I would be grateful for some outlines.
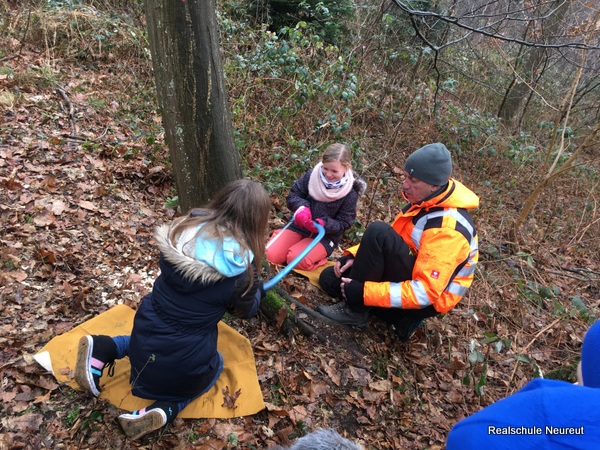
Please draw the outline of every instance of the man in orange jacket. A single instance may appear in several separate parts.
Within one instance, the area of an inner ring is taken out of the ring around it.
[[[450,153],[442,143],[433,143],[418,149],[407,158],[404,169],[403,196],[408,203],[397,216],[391,226],[383,222],[374,222],[368,226],[359,244],[346,250],[334,266],[324,269],[319,280],[321,287],[329,294],[343,301],[331,306],[318,305],[317,311],[336,322],[366,328],[370,314],[378,316],[392,325],[396,333],[403,341],[407,341],[422,320],[448,311],[458,303],[472,283],[478,258],[478,242],[476,230],[468,211],[479,206],[479,197],[458,181],[451,178],[452,162]]]

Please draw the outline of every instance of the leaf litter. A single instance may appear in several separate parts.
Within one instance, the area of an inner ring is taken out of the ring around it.
[[[481,270],[467,297],[447,316],[426,321],[407,344],[399,342],[385,325],[374,320],[365,331],[328,324],[303,316],[324,340],[293,330],[284,335],[264,317],[230,323],[252,341],[266,409],[254,416],[228,420],[177,420],[168,429],[128,443],[115,425],[119,409],[59,384],[31,358],[47,341],[121,302],[135,308],[158,274],[156,249],[152,237],[154,227],[176,216],[176,211],[164,205],[175,187],[163,161],[168,159],[165,144],[149,144],[115,113],[127,100],[123,87],[137,83],[135,71],[121,74],[119,81],[109,74],[112,65],[98,63],[94,72],[71,65],[71,82],[64,90],[73,103],[78,134],[87,140],[72,139],[69,117],[55,91],[41,86],[32,87],[24,102],[1,101],[4,135],[0,144],[0,214],[3,226],[0,235],[0,416],[0,445],[9,448],[265,448],[276,443],[284,444],[312,428],[331,427],[371,448],[396,449],[442,448],[448,431],[457,420],[518,389],[534,376],[547,374],[572,380],[584,331],[589,323],[565,301],[557,305],[547,296],[524,298],[513,282],[515,271],[543,285],[559,286],[564,295],[584,299],[574,305],[593,313],[599,304],[597,279],[571,280],[535,271],[515,258],[498,259],[482,253]],[[303,278],[292,274],[282,283],[294,297],[309,307],[332,301]],[[547,265],[583,267],[597,273],[597,258],[570,249],[547,254]],[[40,55],[24,50],[21,58],[11,61],[17,71],[40,60]],[[91,105],[92,97],[106,98],[113,115]],[[238,393],[223,392],[224,403],[234,409]],[[154,124],[158,113],[151,109],[148,124]],[[487,231],[487,242],[501,241]],[[481,218],[481,230],[493,229]],[[122,97],[116,104],[115,91]]]

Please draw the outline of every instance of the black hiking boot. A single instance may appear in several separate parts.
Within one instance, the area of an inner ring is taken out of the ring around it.
[[[341,324],[351,325],[360,328],[364,328],[368,325],[369,313],[368,311],[360,312],[356,312],[350,309],[346,302],[343,301],[331,306],[319,305],[316,309],[317,311],[326,317]]]

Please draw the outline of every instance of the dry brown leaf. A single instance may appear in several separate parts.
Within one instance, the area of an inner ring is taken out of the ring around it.
[[[391,390],[392,388],[392,382],[388,380],[377,380],[379,381],[374,381],[369,383],[368,385],[370,389],[377,391],[383,392],[387,392]]]
[[[56,220],[54,216],[51,211],[45,209],[42,211],[33,218],[33,222],[36,226],[41,227],[45,227],[54,224]]]
[[[9,179],[1,179],[0,182],[0,186],[2,186],[11,191],[16,191],[21,190],[23,189],[23,185],[19,182],[14,179],[15,178],[11,178]]]
[[[227,422],[217,422],[213,428],[213,430],[217,436],[219,438],[227,442],[229,435],[233,433],[237,435],[241,435],[244,431],[244,426],[236,424]]]
[[[92,202],[84,200],[83,200],[78,203],[78,206],[86,210],[91,211],[95,211],[99,208]]]
[[[16,396],[17,393],[15,392],[10,392],[0,391],[0,399],[1,399],[3,403],[8,403],[14,400]]]
[[[311,384],[310,382],[309,397],[312,401],[313,400],[324,394],[326,394],[330,392],[330,388],[328,384],[324,383],[318,383],[312,382]]]
[[[353,384],[360,386],[365,386],[369,384],[371,380],[371,375],[366,369],[354,367],[355,366],[350,366],[349,369],[350,375],[353,380]]]
[[[54,201],[53,200],[51,210],[54,215],[57,216],[61,215],[68,207],[65,203],[65,202],[59,199]]]
[[[267,350],[273,352],[278,352],[280,349],[280,347],[278,343],[274,342],[275,343],[271,343],[264,341],[261,344],[262,347]]]
[[[341,380],[340,376],[338,372],[338,369],[333,367],[327,366],[325,370],[327,374],[335,385],[340,386],[341,384]]]
[[[275,317],[276,325],[276,329],[280,330],[284,322],[289,316],[289,314],[285,306],[282,306],[277,313]]]
[[[22,282],[29,277],[28,276],[26,272],[21,270],[16,270],[18,271],[4,272],[0,272],[4,277],[8,278],[20,283],[21,282]]]
[[[237,408],[235,404],[237,399],[238,399],[241,394],[241,388],[232,395],[230,395],[229,390],[229,386],[226,386],[222,391],[224,402],[221,406],[233,410]]]
[[[265,402],[265,406],[267,410],[271,413],[272,413],[281,417],[287,416],[289,414],[288,413],[284,408],[280,407],[268,402]]]
[[[455,403],[459,404],[463,403],[464,399],[462,392],[463,391],[457,390],[459,389],[454,389],[449,392],[446,396],[446,397],[451,403]]]
[[[33,432],[38,431],[43,421],[43,415],[36,413],[27,413],[20,416],[12,417],[8,417],[3,420],[3,425],[11,431],[22,431]],[[27,408],[27,404],[24,402],[25,408]]]
[[[370,388],[366,388],[362,390],[363,396],[363,397],[366,402],[375,403],[379,403],[384,399],[388,397],[387,392],[383,392],[369,389]]]
[[[304,405],[295,405],[289,412],[289,419],[293,422],[295,426],[299,420],[309,425],[312,421],[309,414],[306,409]]]

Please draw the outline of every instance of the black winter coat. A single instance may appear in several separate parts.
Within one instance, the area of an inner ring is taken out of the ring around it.
[[[225,278],[209,266],[179,253],[166,239],[167,228],[163,227],[156,236],[161,250],[160,265],[161,273],[155,281],[152,292],[144,297],[135,317],[129,348],[129,356],[131,364],[131,381],[133,394],[143,398],[157,400],[180,401],[194,398],[203,393],[213,380],[221,360],[217,352],[218,323],[227,310],[247,319],[257,313],[260,300],[255,297],[259,284],[257,276],[254,285],[246,295],[242,296],[246,281],[246,273],[233,277]]]

